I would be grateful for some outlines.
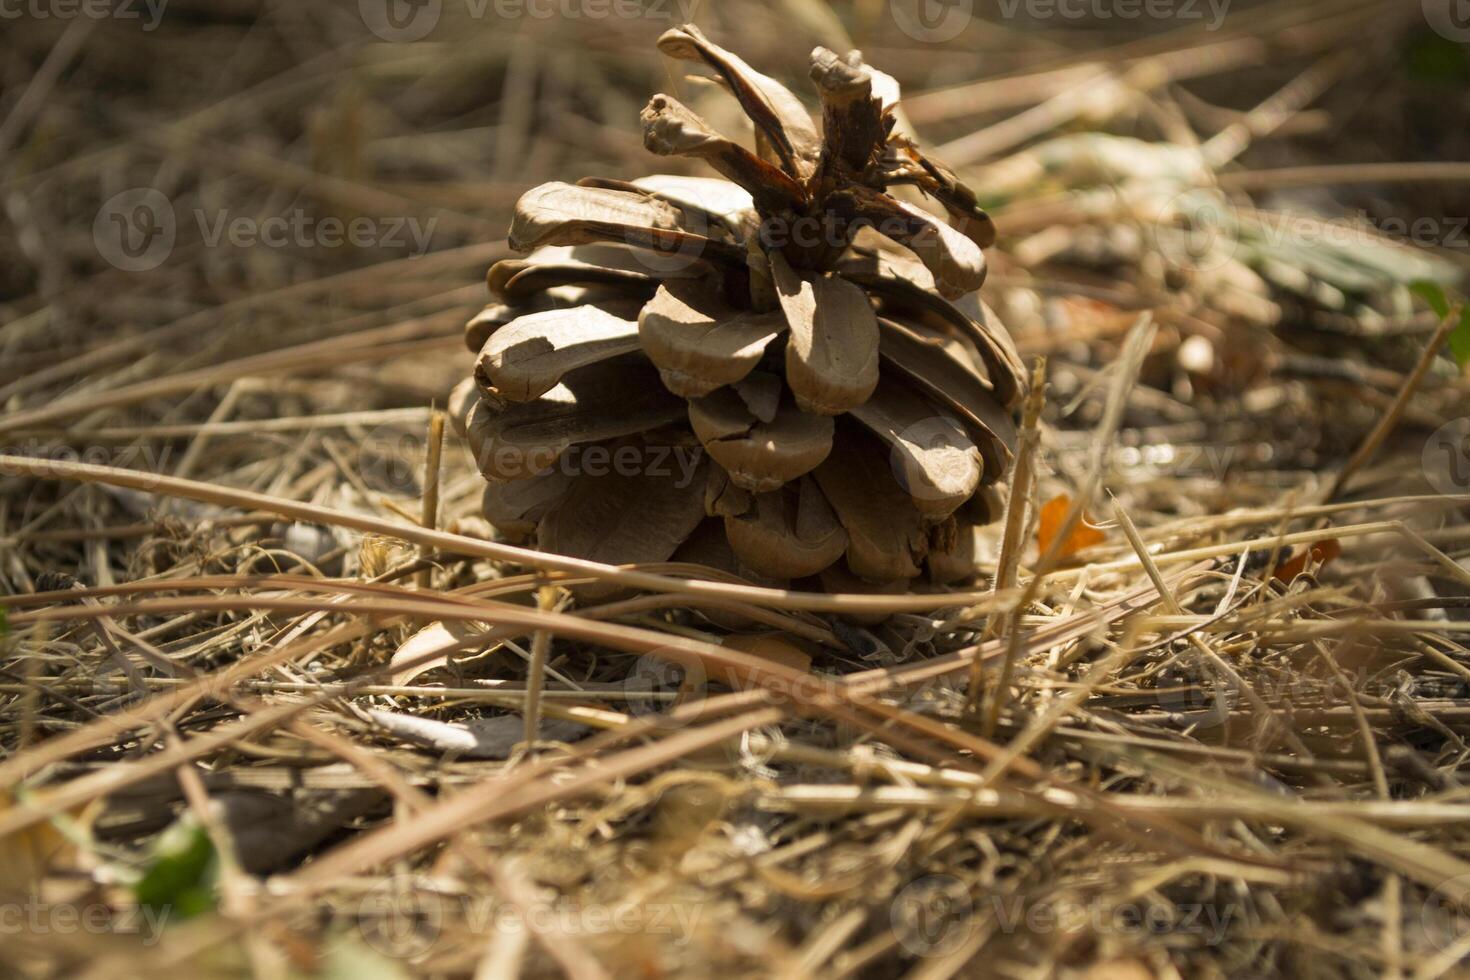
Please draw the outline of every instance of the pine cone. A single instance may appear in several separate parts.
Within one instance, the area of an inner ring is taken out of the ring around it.
[[[664,33],[657,45],[667,56],[706,64],[754,123],[757,153],[724,139],[676,99],[658,94],[641,113],[646,147],[655,154],[700,158],[726,179],[665,176],[543,184],[521,197],[508,238],[527,257],[499,262],[488,271],[494,302],[467,325],[466,340],[478,357],[473,377],[457,388],[452,409],[486,479],[485,516],[504,533],[550,551],[615,563],[693,561],[772,583],[820,574],[827,589],[901,588],[925,569],[938,582],[971,574],[974,526],[999,516],[994,486],[1009,466],[1024,378],[1010,339],[977,297],[994,228],[970,190],[896,131],[897,83],[850,55],[815,49],[810,72],[822,99],[825,139],[793,93],[687,26]],[[951,224],[886,194],[896,184],[910,184],[945,207]]]

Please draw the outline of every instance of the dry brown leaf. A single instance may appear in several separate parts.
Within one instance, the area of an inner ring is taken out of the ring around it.
[[[483,631],[468,623],[453,621],[431,623],[413,634],[398,647],[390,661],[390,666],[393,670],[393,684],[406,686],[423,674],[444,666],[454,653],[479,648],[483,643]]]
[[[1040,553],[1045,554],[1049,552],[1072,506],[1070,495],[1062,494],[1046,502],[1041,508],[1038,519],[1038,544]],[[1107,539],[1103,531],[1090,523],[1084,514],[1061,547],[1057,558],[1069,558],[1088,548],[1101,543]]]
[[[1306,571],[1311,566],[1324,566],[1339,557],[1342,552],[1341,542],[1335,538],[1327,538],[1313,544],[1292,558],[1279,565],[1272,574],[1274,578],[1288,584]]]
[[[78,850],[74,844],[50,822],[37,824],[23,831],[0,838],[0,899],[18,902],[34,901],[34,896],[40,892],[42,880],[50,873],[71,869],[74,865]],[[0,797],[0,814],[12,806]]]

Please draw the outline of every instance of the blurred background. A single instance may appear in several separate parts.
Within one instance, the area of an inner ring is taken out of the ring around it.
[[[903,84],[907,118],[934,155],[961,172],[995,214],[1002,236],[984,293],[1028,354],[1052,355],[1054,392],[1064,401],[1089,385],[1139,311],[1152,308],[1164,328],[1145,379],[1166,398],[1130,437],[1138,443],[1212,442],[1240,448],[1231,465],[1296,472],[1343,452],[1389,399],[1436,321],[1405,287],[1416,280],[1458,283],[1470,244],[1469,126],[1470,28],[1454,0],[852,0],[307,0],[2,0],[0,27],[0,443],[19,450],[188,474],[385,510],[380,497],[415,498],[426,412],[469,367],[459,328],[486,300],[482,270],[498,256],[517,195],[541,181],[634,176],[684,165],[643,151],[637,113],[654,92],[670,91],[734,134],[742,124],[732,102],[655,51],[657,35],[686,20],[804,95],[811,47],[858,48]],[[1344,413],[1323,419],[1313,406],[1343,390],[1354,394]],[[191,444],[203,424],[226,427],[229,438]],[[1234,494],[1217,462],[1210,493]],[[467,468],[452,489],[470,496],[476,484]],[[29,576],[15,560],[3,573],[21,587]],[[1209,399],[1207,418],[1184,404]]]

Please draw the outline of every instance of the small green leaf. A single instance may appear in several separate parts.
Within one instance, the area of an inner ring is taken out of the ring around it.
[[[135,897],[141,905],[158,911],[172,918],[184,919],[212,910],[215,905],[214,885],[218,869],[218,857],[204,828],[191,818],[185,817],[165,830],[156,841],[143,875],[133,887]]]
[[[1462,312],[1459,324],[1449,337],[1448,344],[1453,355],[1458,365],[1463,368],[1470,363],[1470,307],[1466,307]]]
[[[1451,308],[1450,300],[1441,285],[1430,280],[1418,280],[1410,284],[1410,290],[1426,302],[1437,315],[1442,319],[1448,316]]]
[[[1465,46],[1427,30],[1422,30],[1410,36],[1404,52],[1403,63],[1411,79],[1445,86],[1461,85],[1470,80],[1470,57]]]
[[[1462,368],[1470,363],[1470,305],[1460,298],[1460,322],[1448,337],[1448,345],[1453,357]],[[1439,284],[1424,279],[1410,284],[1411,291],[1425,301],[1441,319],[1448,317],[1453,309],[1451,299]]]

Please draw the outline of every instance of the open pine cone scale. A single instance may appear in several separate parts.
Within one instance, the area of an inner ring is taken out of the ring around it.
[[[451,409],[486,479],[485,514],[502,533],[552,551],[616,563],[694,561],[770,584],[819,575],[825,587],[843,590],[902,587],[926,570],[936,582],[973,574],[973,528],[998,516],[997,485],[1011,461],[1025,377],[1010,338],[976,296],[995,231],[970,190],[896,130],[897,84],[851,55],[815,50],[811,75],[822,101],[823,134],[792,92],[685,26],[659,39],[664,54],[705,65],[738,101],[756,129],[754,152],[722,136],[671,96],[657,95],[641,113],[647,148],[656,154],[699,158],[720,178],[666,176],[543,184],[521,197],[508,239],[526,257],[498,262],[487,276],[494,301],[466,327],[466,341],[478,356],[473,376],[456,390]],[[886,191],[907,184],[944,207],[950,224]]]

